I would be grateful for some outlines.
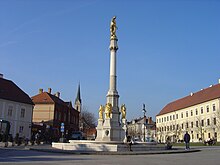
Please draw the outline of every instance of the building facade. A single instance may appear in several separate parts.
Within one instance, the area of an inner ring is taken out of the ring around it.
[[[2,74],[0,77],[0,119],[5,120],[10,122],[10,133],[14,138],[18,133],[20,138],[21,137],[30,138],[31,136],[31,127],[32,119],[33,107],[33,103],[30,97],[23,91],[13,82],[10,80],[4,79]]]
[[[157,140],[164,143],[169,136],[173,142],[183,141],[183,136],[187,130],[191,137],[191,142],[205,141],[209,139],[215,139],[220,142],[220,130],[219,132],[220,124],[220,84],[215,84],[217,85],[212,85],[206,89],[202,89],[195,93],[190,93],[190,95],[172,102],[166,105],[160,112],[156,117],[157,131]]]
[[[39,124],[43,124],[48,128],[52,128],[54,133],[55,131],[57,135],[53,135],[55,136],[59,136],[59,138],[61,134],[60,129],[61,123],[64,123],[64,128],[65,126],[64,133],[67,135],[79,130],[79,111],[73,108],[72,103],[70,102],[64,102],[60,97],[60,93],[58,92],[54,94],[51,94],[52,89],[48,87],[48,92],[44,92],[43,89],[39,89],[39,94],[32,97],[32,99],[35,105],[34,107],[33,114],[33,122],[35,125]]]
[[[147,117],[149,118],[143,117],[139,117],[141,118],[134,119],[129,122],[127,122],[127,136],[133,137],[131,138],[138,141],[144,141],[144,137],[145,137],[145,141],[149,142],[154,141],[155,141],[156,137],[156,124],[152,119],[152,117]]]

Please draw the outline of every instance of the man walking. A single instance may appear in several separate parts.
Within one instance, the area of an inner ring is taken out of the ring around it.
[[[186,130],[186,132],[184,136],[184,140],[186,148],[185,149],[187,150],[191,148],[189,148],[190,136]]]

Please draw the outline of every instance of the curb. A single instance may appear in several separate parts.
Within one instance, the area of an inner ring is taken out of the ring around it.
[[[100,152],[94,151],[89,152],[85,151],[86,152],[80,151],[72,151],[68,150],[50,149],[45,149],[29,148],[25,148],[27,149],[35,151],[43,152],[58,153],[66,154],[83,155],[146,155],[163,154],[174,154],[189,153],[198,152],[202,151],[198,149],[184,150],[180,149],[182,150],[175,149],[177,150],[172,150],[154,151],[141,151],[119,152],[114,152],[98,151]]]

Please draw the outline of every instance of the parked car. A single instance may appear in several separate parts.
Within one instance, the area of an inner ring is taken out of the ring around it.
[[[69,140],[82,140],[83,138],[83,133],[79,131],[75,131],[77,132],[73,132],[70,137]]]

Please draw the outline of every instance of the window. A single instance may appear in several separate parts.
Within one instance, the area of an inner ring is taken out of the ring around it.
[[[173,130],[175,130],[175,125],[173,125]]]
[[[201,120],[201,125],[203,128],[204,124],[204,120]]]
[[[169,126],[167,126],[167,131],[169,131]]]
[[[170,114],[170,120],[172,120],[172,116]]]
[[[201,114],[203,114],[203,107],[201,107]]]
[[[65,122],[67,118],[67,114],[66,113],[62,114],[64,115],[64,120]]]
[[[188,128],[188,121],[186,124],[186,128]]]
[[[213,124],[216,125],[216,118],[213,118]]]
[[[193,116],[193,110],[191,110],[191,116]]]
[[[213,111],[217,110],[216,109],[215,104],[213,104]]]
[[[183,118],[183,113],[181,113],[181,118]]]
[[[191,128],[193,128],[193,122],[191,122]]]
[[[179,129],[179,125],[177,123],[176,128],[177,126],[177,131]]]
[[[166,117],[164,117],[164,122],[166,122]]]
[[[173,115],[173,120],[175,120],[175,115]]]
[[[215,132],[214,135],[215,138],[217,138],[217,132]]]
[[[172,125],[170,125],[170,132],[172,129]]]
[[[178,114],[176,114],[176,119],[178,119]]]
[[[169,116],[167,116],[167,121],[169,121]]]
[[[61,112],[59,112],[58,116],[58,120],[61,120]]]
[[[184,128],[184,124],[182,122],[182,130]]]
[[[25,109],[23,108],[21,109],[21,113],[20,117],[23,118],[25,117]]]
[[[14,107],[10,106],[8,108],[8,116],[11,117],[12,115],[13,108]]]
[[[198,121],[196,121],[196,127],[198,127]]]
[[[162,121],[163,123],[163,119],[162,117]]]
[[[207,120],[207,124],[209,127],[210,123],[210,120],[208,118]]]
[[[196,115],[198,115],[198,110],[196,108],[195,112],[196,110]]]
[[[186,111],[186,117],[188,117],[188,111]]]
[[[209,106],[206,106],[207,114],[209,111]]]
[[[197,139],[199,139],[199,134],[197,134]]]
[[[208,133],[208,138],[211,138],[210,133]]]
[[[21,126],[19,128],[19,133],[22,133],[24,128],[25,127]]]

